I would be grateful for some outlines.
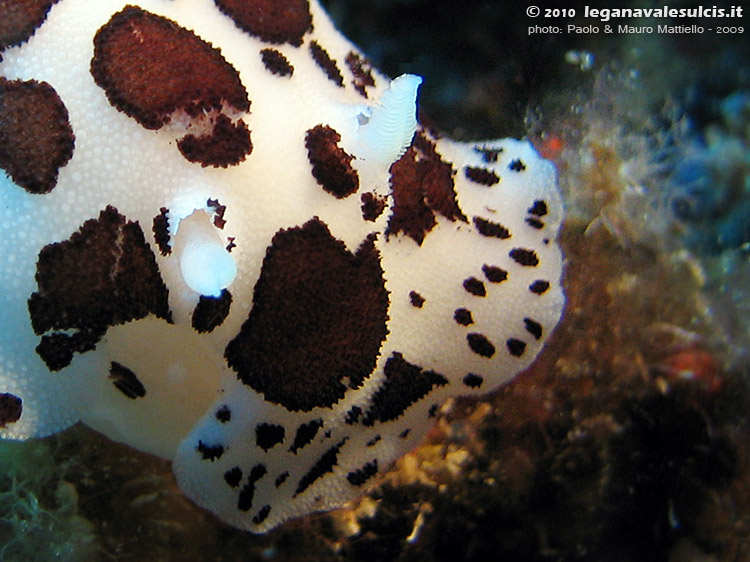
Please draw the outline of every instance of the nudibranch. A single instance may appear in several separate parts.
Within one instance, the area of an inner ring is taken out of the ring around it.
[[[418,76],[406,75],[390,80],[336,30],[316,0],[12,0],[0,3],[0,311],[0,437],[18,440],[49,435],[80,421],[115,440],[170,460],[184,494],[232,526],[263,533],[288,519],[336,507],[362,493],[369,483],[421,439],[447,397],[488,393],[530,364],[559,320],[564,303],[561,252],[555,240],[564,214],[553,165],[539,157],[529,143],[508,139],[466,143],[453,142],[417,120]]]

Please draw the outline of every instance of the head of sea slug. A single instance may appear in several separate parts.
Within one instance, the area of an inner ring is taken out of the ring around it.
[[[0,308],[0,438],[23,439],[48,435],[81,421],[114,439],[171,460],[184,494],[233,526],[262,533],[293,517],[337,507],[361,493],[374,478],[420,440],[446,397],[490,392],[530,364],[558,322],[564,302],[561,284],[562,256],[555,239],[563,216],[554,168],[527,143],[508,139],[458,144],[420,125],[415,117],[420,77],[406,75],[389,81],[337,32],[316,0],[119,1],[49,0],[38,3],[1,3],[0,48]]]

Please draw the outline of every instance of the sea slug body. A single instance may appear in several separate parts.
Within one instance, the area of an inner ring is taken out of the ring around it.
[[[408,75],[389,80],[336,30],[316,0],[98,0],[43,0],[0,4],[0,45],[0,382],[0,438],[41,438],[81,421],[111,438],[170,460],[185,495],[233,526],[262,533],[289,519],[344,504],[420,440],[447,397],[488,393],[531,364],[563,312],[562,257],[556,238],[564,214],[553,167],[526,142],[507,139],[458,144],[416,122],[419,77]]]

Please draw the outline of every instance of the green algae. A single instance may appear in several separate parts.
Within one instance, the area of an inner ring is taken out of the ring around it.
[[[56,464],[48,439],[25,442],[0,441],[0,562],[35,562],[92,560],[96,555],[98,548],[93,526],[78,514],[78,495],[73,485],[60,478],[60,467]]]

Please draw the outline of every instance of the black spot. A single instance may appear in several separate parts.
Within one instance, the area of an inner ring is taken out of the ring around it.
[[[378,473],[378,466],[377,459],[373,459],[373,460],[364,464],[361,468],[348,473],[347,476],[347,481],[354,486],[360,486],[375,475]]]
[[[23,410],[21,397],[8,393],[0,393],[0,428],[5,428],[9,424],[17,422],[20,418]]]
[[[285,471],[278,476],[275,481],[275,487],[278,488],[288,479],[289,475],[290,475],[288,471]]]
[[[481,356],[489,358],[495,354],[495,347],[483,334],[475,333],[469,333],[466,337],[469,346],[473,352]]]
[[[362,409],[358,406],[353,406],[347,413],[344,420],[347,425],[353,425],[357,423],[362,413]]]
[[[511,171],[520,172],[525,171],[526,167],[520,159],[514,159],[508,166]]]
[[[252,522],[257,525],[261,524],[267,518],[270,513],[271,509],[271,505],[264,505],[252,519]]]
[[[412,429],[408,428],[404,430],[399,434],[399,438],[404,439],[408,436],[411,430]],[[436,408],[436,405],[429,410],[434,413],[430,414],[428,413],[429,418],[430,417],[434,417],[435,413],[433,412],[433,408]]]
[[[482,155],[482,159],[487,163],[492,163],[497,162],[499,154],[503,152],[504,149],[502,148],[493,149],[481,147],[474,147],[474,150]]]
[[[386,380],[372,397],[370,407],[361,423],[367,426],[372,426],[376,421],[385,422],[397,419],[413,404],[420,400],[434,388],[448,384],[448,380],[443,376],[432,371],[424,371],[419,367],[404,360],[400,353],[394,352],[387,361],[384,370]]]
[[[160,214],[155,216],[153,220],[153,225],[152,229],[155,241],[162,255],[165,256],[171,253],[171,248],[169,244],[170,237],[168,227],[169,229],[169,223],[167,215],[169,211],[166,207],[160,207]]]
[[[467,166],[464,168],[465,176],[472,182],[487,186],[491,186],[499,183],[500,179],[494,172],[485,168]]]
[[[463,285],[464,289],[471,294],[475,296],[482,297],[486,296],[486,290],[483,282],[479,280],[474,277],[471,277],[464,280]]]
[[[224,478],[226,482],[230,487],[234,488],[238,487],[241,482],[243,475],[241,468],[236,466],[228,470],[224,474]]]
[[[471,388],[480,388],[484,381],[483,377],[472,373],[468,373],[463,379],[463,383],[467,386]]]
[[[498,267],[485,264],[482,266],[482,270],[485,276],[490,282],[495,283],[499,283],[507,280],[508,272]]]
[[[267,473],[266,467],[262,464],[257,464],[252,468],[247,482],[238,495],[238,509],[245,512],[249,511],[251,509],[255,491],[255,483]]]
[[[291,76],[293,75],[294,67],[290,64],[288,60],[282,53],[274,49],[268,48],[260,51],[262,61],[267,70],[274,74],[282,77]]]
[[[339,86],[343,88],[343,77],[335,60],[332,59],[326,50],[317,43],[317,41],[312,41],[309,46],[312,57],[316,63],[325,73],[330,80]]]
[[[543,334],[543,330],[541,324],[529,318],[524,318],[524,322],[526,330],[536,339],[539,340]]]
[[[536,280],[529,286],[529,290],[533,293],[540,295],[544,293],[549,289],[550,283],[545,280]]]
[[[481,235],[489,237],[494,237],[500,239],[507,239],[511,237],[509,230],[500,224],[492,222],[476,215],[473,219],[474,224]]]
[[[432,418],[436,416],[439,409],[439,408],[438,404],[433,404],[428,411],[428,418]]]
[[[539,260],[537,254],[532,250],[525,249],[521,248],[514,248],[509,252],[509,256],[518,263],[523,266],[529,266],[534,267],[539,264]]]
[[[544,222],[536,218],[530,217],[525,219],[525,222],[531,226],[533,228],[537,229],[541,229],[545,226]]]
[[[223,323],[229,314],[233,298],[231,294],[227,289],[223,289],[219,297],[214,297],[201,295],[192,315],[192,327],[199,333],[207,333],[212,331]]]
[[[202,460],[208,460],[213,461],[219,459],[223,455],[224,451],[224,447],[221,445],[214,445],[212,446],[206,445],[200,440],[196,449],[202,456]]]
[[[227,405],[223,405],[216,411],[215,415],[216,419],[222,423],[228,423],[231,419],[231,412]]]
[[[289,449],[292,453],[296,454],[299,450],[309,444],[314,438],[318,431],[323,425],[322,419],[317,418],[299,426],[296,432],[295,437],[291,446]]]
[[[262,423],[256,426],[256,445],[266,451],[283,441],[285,436],[285,430],[284,426],[274,424]]]
[[[347,439],[347,437],[336,445],[327,450],[300,480],[293,497],[295,497],[306,490],[318,479],[322,477],[328,472],[332,472],[337,463],[338,454],[341,448]]]
[[[367,447],[371,447],[378,443],[382,438],[380,434],[377,434],[377,435],[367,442],[366,445]]]
[[[133,399],[144,397],[146,394],[146,389],[139,380],[134,372],[117,362],[111,362],[109,374],[109,379],[113,381],[114,386],[128,398]]]
[[[509,338],[506,343],[509,351],[511,355],[518,357],[522,356],[525,351],[526,345],[524,341],[517,339],[513,338]]]
[[[410,301],[411,305],[417,308],[422,308],[426,300],[420,294],[415,291],[410,291],[409,296]]]
[[[535,200],[531,207],[526,211],[531,214],[535,215],[539,217],[545,216],[548,212],[547,203],[543,200]]]
[[[225,356],[230,367],[236,371],[240,380],[264,396],[265,400],[281,405],[292,411],[308,411],[315,407],[330,408],[342,398],[348,389],[359,388],[374,370],[381,344],[387,333],[388,301],[379,254],[374,244],[374,236],[368,237],[354,254],[348,251],[344,243],[333,238],[325,225],[317,219],[312,219],[303,226],[280,231],[274,237],[264,259],[260,276],[255,286],[252,309],[239,334],[226,347]]]
[[[473,324],[473,318],[471,313],[472,312],[465,308],[459,308],[454,311],[454,320],[459,324],[463,326],[467,326]]]

